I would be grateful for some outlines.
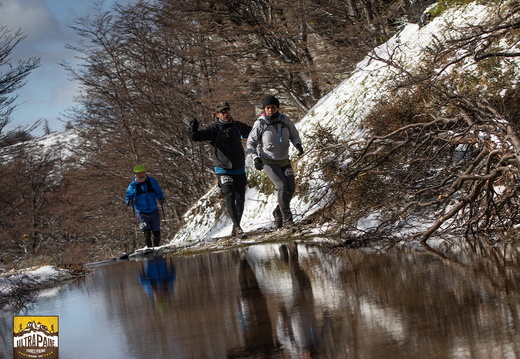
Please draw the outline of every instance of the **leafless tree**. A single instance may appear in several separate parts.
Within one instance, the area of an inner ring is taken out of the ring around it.
[[[4,190],[1,201],[1,216],[0,227],[6,238],[2,241],[4,253],[10,256],[17,253],[26,253],[36,257],[43,243],[57,238],[52,226],[54,212],[50,210],[50,199],[61,184],[60,177],[61,169],[56,151],[42,152],[37,149],[32,148],[26,143],[9,152],[13,159],[3,164],[2,169],[11,175],[2,177],[2,186]]]
[[[512,235],[519,222],[519,187],[520,153],[519,122],[520,116],[518,78],[520,71],[518,46],[520,39],[517,32],[520,22],[518,5],[504,6],[510,2],[500,2],[496,8],[496,14],[477,26],[466,26],[450,33],[453,37],[444,39],[430,49],[430,55],[418,70],[409,71],[396,60],[374,58],[400,71],[392,98],[380,103],[366,120],[370,135],[366,141],[353,141],[339,143],[333,139],[323,141],[322,150],[329,151],[330,158],[344,159],[348,157],[352,161],[348,169],[340,168],[335,160],[326,165],[336,179],[330,189],[339,195],[333,207],[341,207],[342,217],[335,219],[354,226],[356,220],[370,213],[379,213],[379,227],[373,230],[384,237],[399,228],[411,227],[413,236],[425,241],[434,234],[455,233],[477,236],[484,233]],[[414,228],[417,219],[427,219],[428,226],[424,229]]]
[[[6,132],[6,127],[11,121],[11,115],[16,106],[16,98],[15,91],[23,87],[26,78],[32,71],[40,66],[40,59],[32,57],[26,60],[19,60],[17,64],[12,63],[12,56],[14,48],[26,37],[19,30],[14,32],[10,29],[0,24],[0,121],[0,148],[11,145],[24,138],[37,124],[33,125],[26,129],[15,129]]]
[[[206,156],[200,166],[200,148],[194,146],[187,133],[188,120],[194,117],[209,117],[208,108],[201,102],[208,90],[206,78],[199,76],[203,69],[210,69],[212,58],[195,57],[189,53],[199,40],[190,33],[177,33],[171,28],[164,29],[161,21],[157,21],[157,10],[145,2],[128,7],[117,7],[113,13],[100,13],[97,17],[81,19],[75,29],[83,38],[86,44],[73,48],[83,56],[84,64],[80,69],[68,68],[76,79],[84,85],[84,92],[81,96],[82,107],[75,115],[76,121],[87,143],[78,155],[87,159],[83,164],[86,173],[103,173],[88,179],[111,193],[104,209],[107,217],[124,209],[124,193],[132,177],[132,168],[138,163],[144,164],[165,190],[167,201],[163,215],[169,218],[172,230],[182,224],[182,214],[212,181]]]
[[[187,121],[195,117],[207,123],[213,120],[212,112],[216,102],[224,100],[233,103],[233,117],[252,124],[258,103],[265,93],[273,92],[279,95],[293,118],[298,119],[325,93],[336,86],[365,53],[399,29],[401,18],[411,14],[412,4],[423,4],[429,1],[310,1],[232,1],[203,2],[158,0],[139,1],[80,19],[73,28],[82,38],[81,42],[69,45],[79,57],[79,66],[64,65],[83,88],[77,99],[79,104],[70,117],[71,123],[85,141],[71,163],[64,164],[60,159],[40,158],[41,162],[21,156],[3,166],[6,171],[20,173],[7,183],[1,222],[11,252],[53,253],[59,261],[66,262],[96,252],[101,259],[130,248],[134,227],[132,210],[124,206],[124,194],[135,164],[142,163],[162,185],[168,201],[163,211],[171,234],[182,222],[182,215],[214,182],[208,146],[192,143],[187,134]],[[24,72],[38,66],[39,62],[33,59],[20,68],[14,88],[23,83]],[[25,136],[22,130],[4,137],[11,144]],[[27,234],[21,225],[28,217],[34,225]],[[14,45],[23,38],[18,32],[8,44]],[[6,114],[12,112],[13,98],[9,98]]]
[[[283,99],[284,111],[296,119],[300,118],[326,93],[334,88],[366,53],[394,34],[404,22],[417,16],[418,10],[432,1],[417,1],[413,2],[393,1],[376,2],[371,0],[345,2],[332,0],[328,1],[303,0],[293,1],[231,1],[227,0],[194,2],[188,1],[161,1],[167,14],[180,13],[200,25],[198,30],[211,35],[212,41],[205,47],[215,59],[225,59],[226,69],[213,76],[217,80],[223,79],[239,92],[246,95],[244,99],[256,107],[260,98],[267,92],[273,92]],[[212,85],[218,87],[214,81]]]

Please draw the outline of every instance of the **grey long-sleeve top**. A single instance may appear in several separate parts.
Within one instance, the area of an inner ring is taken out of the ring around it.
[[[273,121],[269,122],[263,113],[254,124],[247,140],[247,153],[253,160],[258,157],[276,161],[285,160],[289,159],[289,144],[291,143],[295,146],[302,143],[298,132],[293,122],[285,115],[281,114],[278,118]]]

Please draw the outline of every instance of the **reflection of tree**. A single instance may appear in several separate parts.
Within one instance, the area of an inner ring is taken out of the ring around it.
[[[334,322],[342,324],[342,332],[349,330],[351,334],[345,337],[346,348],[367,357],[397,357],[397,353],[402,357],[449,357],[455,350],[461,353],[477,353],[476,358],[487,350],[504,351],[519,336],[517,329],[519,322],[517,296],[520,288],[517,273],[503,273],[507,280],[501,280],[500,266],[481,252],[477,254],[459,246],[453,246],[440,249],[429,248],[428,252],[420,252],[413,249],[393,248],[378,254],[369,254],[355,250],[346,250],[341,271],[341,313],[334,310]],[[335,255],[334,258],[323,257],[322,268],[326,269],[327,263],[340,263]],[[350,268],[345,267],[346,259],[352,263]],[[517,258],[508,264],[519,263]],[[489,253],[492,258],[497,252]],[[377,343],[371,338],[378,338]],[[514,352],[519,355],[517,347]]]
[[[424,248],[430,254],[438,258],[447,265],[456,270],[463,276],[474,281],[478,280],[492,292],[498,291],[513,292],[520,287],[519,278],[514,277],[511,268],[520,268],[520,257],[510,254],[514,249],[513,243],[497,243],[490,246],[486,239],[478,238],[477,239],[461,241],[454,244],[447,242],[442,246],[438,247],[434,247],[425,243]]]
[[[15,313],[19,313],[23,311],[28,311],[33,308],[33,306],[38,296],[34,289],[39,285],[33,278],[25,274],[19,274],[6,277],[8,295],[2,298],[2,304],[5,304],[11,308]]]
[[[273,330],[266,299],[260,289],[257,279],[253,270],[248,262],[244,253],[240,253],[239,269],[240,297],[238,302],[239,322],[245,341],[245,348],[239,350],[232,350],[228,351],[227,358],[236,358],[263,355],[263,357],[269,357],[278,349],[278,345],[273,337]]]
[[[142,262],[142,271],[139,275],[139,281],[147,295],[154,299],[158,309],[162,310],[164,308],[169,296],[173,294],[174,285],[176,278],[176,272],[174,264],[171,262],[168,264],[165,258],[161,256],[158,256]]]
[[[439,254],[394,246],[375,252],[352,250],[331,253],[312,246],[289,244],[272,244],[248,247],[245,257],[233,251],[174,257],[179,280],[175,280],[175,296],[167,299],[168,311],[160,313],[135,279],[139,272],[143,277],[145,263],[131,261],[102,267],[106,314],[104,318],[121,329],[129,351],[137,357],[166,358],[302,358],[449,358],[456,352],[461,357],[493,357],[520,356],[520,317],[518,313],[518,295],[520,291],[519,254],[510,248],[502,248],[502,260],[498,255],[500,251],[489,252],[489,258],[484,261],[457,248],[434,248]],[[507,277],[506,281],[495,279],[503,275]]]

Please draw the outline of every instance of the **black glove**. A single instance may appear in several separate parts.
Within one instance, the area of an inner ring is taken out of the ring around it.
[[[256,169],[260,171],[263,170],[264,165],[260,157],[256,157],[254,160],[254,165]]]
[[[190,124],[190,129],[192,133],[195,132],[197,132],[199,127],[199,123],[197,119],[195,117],[194,119],[190,121],[189,126]]]
[[[128,206],[134,206],[135,204],[135,198],[131,198],[128,202]]]
[[[295,145],[295,149],[296,148],[298,152],[298,156],[302,156],[304,152],[302,145],[299,143]]]
[[[165,201],[166,203],[165,198],[159,198],[158,200],[160,205],[164,205]]]

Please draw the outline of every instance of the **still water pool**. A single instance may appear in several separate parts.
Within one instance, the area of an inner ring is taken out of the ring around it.
[[[12,358],[13,315],[59,316],[59,359],[243,358],[520,358],[520,270],[518,258],[502,251],[456,255],[429,248],[420,250],[395,246],[381,250],[326,249],[300,244],[263,244],[240,249],[187,256],[168,255],[93,266],[91,272],[82,279],[42,291],[34,303],[19,314],[4,308],[0,324],[0,358]]]

